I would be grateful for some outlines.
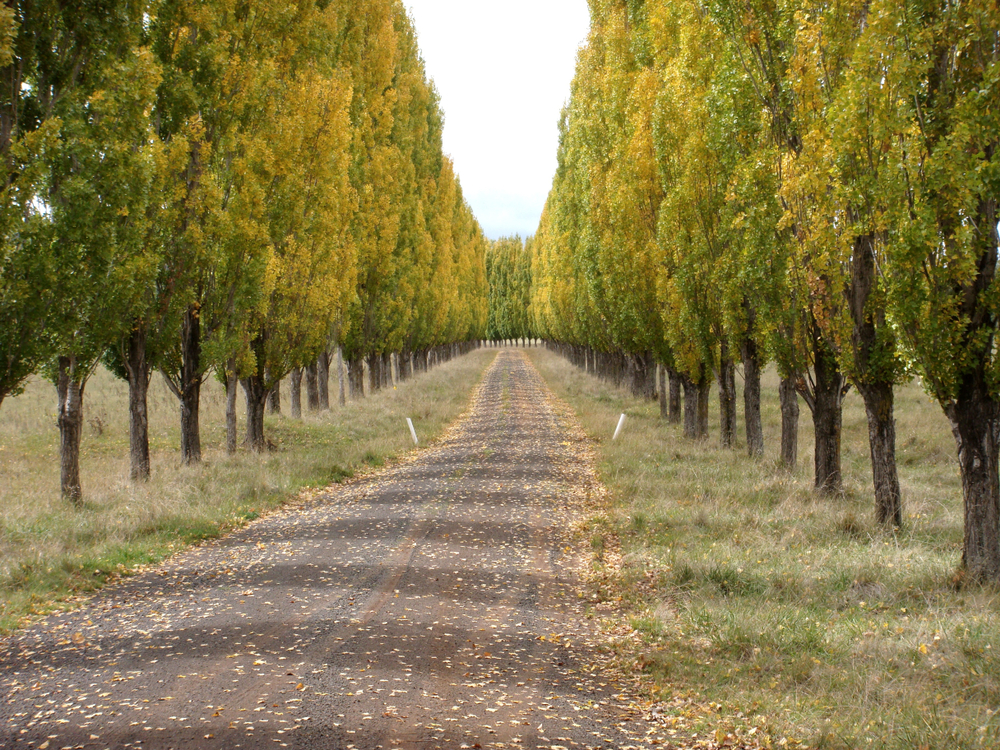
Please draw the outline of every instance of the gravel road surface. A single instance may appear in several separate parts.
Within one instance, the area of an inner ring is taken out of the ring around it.
[[[645,721],[603,666],[598,647],[602,637],[585,613],[576,572],[582,559],[569,531],[581,514],[593,475],[582,454],[580,439],[523,353],[505,349],[491,365],[467,413],[438,444],[385,471],[330,490],[313,502],[268,516],[223,539],[180,554],[167,563],[110,587],[80,610],[53,616],[0,643],[0,746],[7,748],[407,748],[615,748],[664,746],[656,725]]]

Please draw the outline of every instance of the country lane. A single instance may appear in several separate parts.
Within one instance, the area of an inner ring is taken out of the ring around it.
[[[165,564],[113,585],[77,611],[50,617],[0,643],[0,748],[357,748],[645,748],[666,745],[658,724],[647,723],[602,664],[601,636],[579,597],[581,554],[571,528],[581,518],[594,481],[579,432],[521,351],[503,350],[488,369],[467,413],[439,443],[380,473],[329,490],[318,500],[270,515],[225,538],[182,553]]]

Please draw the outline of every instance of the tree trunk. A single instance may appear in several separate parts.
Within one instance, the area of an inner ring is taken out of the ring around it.
[[[997,581],[1000,577],[1000,484],[998,480],[998,449],[1000,445],[1000,402],[991,397],[989,388],[981,371],[965,375],[960,383],[957,398],[945,408],[956,440],[963,487],[964,518],[963,566],[973,581]]]
[[[202,382],[202,375],[200,359],[201,349],[199,308],[192,304],[185,313],[182,323],[182,358],[180,387],[181,429],[181,462],[186,465],[199,463],[202,457],[200,441],[199,411],[200,405],[200,390]]]
[[[236,405],[238,385],[238,380],[236,374],[236,366],[234,361],[230,361],[226,374],[225,388],[226,392],[226,450],[228,455],[234,455],[237,451],[238,446],[237,431],[237,414]]]
[[[343,353],[342,348],[338,346],[337,353],[337,364],[339,395],[339,404],[343,407],[346,403],[345,375]]]
[[[246,399],[246,446],[255,453],[262,453],[266,451],[267,445],[264,435],[264,416],[267,393],[263,377],[257,373],[241,380]]]
[[[697,439],[702,440],[707,439],[709,435],[709,405],[711,390],[711,377],[708,375],[704,375],[698,384],[698,400]]]
[[[666,367],[661,364],[658,368],[658,394],[661,418],[666,419],[669,414],[668,405]]]
[[[814,365],[815,381],[812,409],[815,441],[814,461],[816,489],[825,494],[834,494],[842,491],[841,455],[842,401],[845,381],[833,355],[825,345],[821,343],[816,346],[817,352]]]
[[[720,406],[720,440],[722,448],[732,448],[735,442],[736,434],[736,400],[735,369],[733,361],[729,354],[727,341],[723,338],[720,349],[721,354],[718,375]]]
[[[296,419],[301,419],[302,415],[301,392],[301,384],[303,372],[301,368],[294,368],[290,377],[290,382],[291,416]]]
[[[651,368],[655,368],[655,363],[650,352],[641,354],[629,354],[624,356],[629,387],[633,395],[640,398],[652,400],[655,389],[655,372],[650,372]]]
[[[267,412],[270,414],[281,414],[281,404],[280,381],[277,381],[269,393],[267,400]]]
[[[798,428],[799,414],[798,395],[793,377],[780,379],[779,394],[781,409],[781,464],[787,469],[791,470],[795,468],[797,461]]]
[[[318,371],[317,363],[313,362],[305,368],[305,374],[307,397],[307,404],[309,412],[315,412],[319,410],[320,403],[319,394]]]
[[[681,399],[682,377],[674,370],[668,367],[669,396],[668,407],[668,422],[672,424],[677,424],[681,422]]]
[[[368,356],[367,361],[369,373],[369,393],[374,393],[380,390],[381,386],[381,356],[373,352]]]
[[[643,386],[643,395],[645,399],[651,401],[656,399],[657,386],[656,371],[657,366],[655,358],[652,352],[646,352],[642,357],[644,385]]]
[[[317,371],[319,394],[319,409],[326,411],[330,409],[329,383],[330,377],[330,355],[328,350],[324,349],[320,354],[317,361]]]
[[[884,311],[869,303],[877,282],[875,255],[876,237],[870,233],[856,237],[852,257],[849,305],[853,322],[852,340],[854,347],[857,377],[855,381],[864,401],[868,423],[877,519],[881,525],[898,528],[902,526],[902,503],[895,456],[895,428],[893,408],[894,399],[892,377],[892,369],[886,370],[885,354],[882,344],[888,327]]]
[[[898,528],[902,526],[902,501],[895,456],[894,396],[892,383],[883,382],[858,385],[864,401],[868,424],[877,520],[880,525]]]
[[[61,493],[63,497],[69,500],[77,507],[82,505],[82,491],[80,477],[80,447],[83,424],[83,396],[85,383],[78,380],[77,362],[74,357],[59,356],[58,363],[57,393],[58,397],[58,422],[60,434]]]
[[[129,387],[130,480],[135,481],[145,481],[149,479],[151,470],[150,463],[148,418],[148,393],[151,371],[146,355],[147,330],[139,324],[132,331],[127,341],[127,349],[124,359]]]
[[[761,393],[761,374],[758,348],[756,342],[749,338],[745,338],[741,350],[742,359],[744,370],[744,403],[747,450],[750,457],[758,457],[763,455],[764,449],[760,399]]]
[[[384,389],[388,389],[393,386],[392,377],[392,358],[390,353],[381,354],[380,374],[381,378],[381,387]]]
[[[699,389],[696,382],[686,375],[681,375],[681,382],[683,386],[684,400],[684,428],[683,433],[685,438],[692,439],[697,439],[699,436]]]
[[[364,375],[363,360],[360,356],[348,360],[349,370],[348,375],[349,379],[350,389],[352,399],[360,399],[364,398]]]

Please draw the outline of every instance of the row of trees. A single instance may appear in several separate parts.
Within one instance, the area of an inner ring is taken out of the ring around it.
[[[488,318],[486,338],[492,341],[505,341],[532,337],[532,329],[529,317],[531,281],[531,238],[526,243],[518,236],[502,238],[490,244],[486,257],[486,268],[488,291]]]
[[[482,337],[486,324],[485,240],[441,145],[442,117],[436,92],[427,79],[412,25],[400,0],[283,0],[17,0],[0,7],[0,384],[0,403],[40,370],[58,386],[63,494],[80,501],[79,458],[84,387],[102,360],[129,380],[133,479],[150,475],[145,394],[153,371],[161,371],[180,402],[182,461],[201,460],[198,412],[201,385],[213,371],[226,383],[231,411],[229,448],[235,450],[235,401],[238,381],[247,399],[246,445],[262,451],[264,403],[281,379],[299,367],[328,367],[330,350],[341,347],[357,380],[367,357],[372,387],[382,386],[390,353],[405,352],[400,362],[426,361],[427,350]]]
[[[581,52],[570,102],[562,117],[558,172],[532,246],[531,318],[535,333],[586,353],[619,359],[641,387],[654,360],[678,375],[685,388],[686,433],[704,435],[710,379],[719,380],[724,443],[731,443],[735,421],[734,361],[744,364],[747,446],[752,456],[763,452],[759,401],[761,368],[770,360],[782,375],[783,460],[793,464],[799,395],[812,413],[815,430],[815,484],[823,492],[839,491],[841,403],[849,387],[858,389],[867,410],[878,521],[892,528],[903,522],[894,451],[893,388],[905,378],[919,376],[950,418],[957,443],[965,503],[964,565],[974,578],[1000,579],[1000,376],[995,342],[999,309],[997,203],[1000,193],[1000,13],[994,0],[681,0],[669,3],[634,0],[593,0],[590,41]]]

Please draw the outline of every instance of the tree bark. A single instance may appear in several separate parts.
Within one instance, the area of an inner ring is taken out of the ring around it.
[[[704,374],[698,384],[698,404],[697,439],[702,440],[707,439],[709,435],[709,405],[711,390],[711,377]]]
[[[736,403],[735,366],[730,355],[727,341],[723,338],[720,349],[721,354],[719,368],[717,375],[719,387],[720,409],[720,440],[722,448],[732,448],[736,438]]]
[[[762,456],[764,452],[764,441],[763,436],[760,399],[761,395],[761,372],[758,348],[756,342],[749,338],[744,339],[741,349],[741,354],[744,370],[744,403],[746,438],[748,455],[753,458]]]
[[[697,382],[686,375],[681,377],[684,393],[684,436],[690,439],[699,440],[708,436],[708,398],[710,391],[710,381],[702,375]]]
[[[316,361],[304,368],[305,374],[307,397],[307,404],[309,412],[314,412],[318,411],[320,406],[318,369]]]
[[[381,389],[381,364],[382,360],[380,355],[373,352],[367,357],[369,376],[368,380],[370,393],[375,393]]]
[[[645,400],[652,400],[656,399],[657,385],[656,373],[657,364],[654,356],[652,352],[647,352],[643,355],[644,393]]]
[[[79,380],[75,357],[67,356],[59,356],[58,363],[57,392],[58,396],[58,423],[60,431],[61,494],[63,498],[70,500],[77,507],[82,506],[83,499],[80,477],[80,447],[83,424],[83,397],[85,381]]]
[[[364,398],[364,375],[363,360],[360,356],[348,360],[349,371],[348,373],[350,388],[350,392],[351,398],[355,400]]]
[[[236,366],[234,361],[230,361],[226,374],[225,388],[226,392],[226,450],[228,455],[234,455],[237,451],[238,447],[237,428],[238,430],[236,403],[237,398],[238,382],[236,374]]]
[[[658,371],[658,394],[660,410],[660,415],[662,419],[666,419],[669,415],[667,392],[667,386],[666,367],[659,364]]]
[[[842,404],[845,381],[833,355],[824,344],[820,343],[816,348],[817,353],[814,364],[815,381],[812,408],[815,441],[814,460],[816,489],[825,494],[834,494],[842,491],[841,456]]]
[[[280,381],[275,383],[268,395],[267,402],[267,413],[272,414],[281,414],[281,402]]]
[[[381,356],[380,374],[381,378],[381,387],[384,389],[388,389],[392,387],[392,358],[390,353],[386,353]],[[453,351],[453,349],[449,349],[449,351]]]
[[[264,453],[268,447],[264,434],[264,417],[267,394],[264,379],[261,375],[255,374],[241,380],[246,400],[246,433],[245,444],[252,451],[256,453]]]
[[[885,349],[885,340],[889,338],[884,308],[869,303],[877,282],[875,255],[876,237],[870,233],[856,237],[852,256],[849,306],[853,322],[852,339],[856,369],[855,383],[864,400],[868,424],[877,520],[883,526],[898,528],[902,526],[902,505],[895,453],[895,426],[893,408],[894,403],[892,365],[885,365],[895,359]]]
[[[345,373],[344,366],[344,361],[342,348],[338,346],[337,353],[337,364],[339,395],[339,404],[343,407],[346,403]]]
[[[970,578],[975,581],[997,581],[1000,577],[1000,484],[998,480],[998,454],[1000,447],[1000,403],[991,396],[989,387],[981,371],[963,376],[955,400],[946,406],[945,411],[951,423],[957,446],[963,487],[964,517],[963,565]]]
[[[301,419],[302,415],[301,392],[301,384],[303,372],[301,368],[294,368],[290,377],[290,382],[291,416],[296,419]]]
[[[883,526],[900,528],[903,522],[901,493],[895,457],[894,393],[892,383],[882,383],[859,384],[859,389],[865,404],[868,425],[877,521]]]
[[[639,354],[631,353],[624,356],[627,377],[629,381],[629,387],[633,395],[640,398],[652,400],[655,390],[655,362],[650,352]]]
[[[320,410],[326,411],[330,409],[329,382],[330,378],[330,354],[328,350],[324,349],[320,354],[317,361],[317,367],[319,406]]]
[[[669,394],[668,411],[668,422],[672,424],[677,424],[681,422],[681,399],[682,377],[674,370],[668,367]]]
[[[148,409],[148,393],[151,371],[146,354],[147,332],[145,326],[137,325],[129,335],[124,361],[129,387],[130,480],[135,481],[145,481],[149,479],[151,471],[149,445]]]
[[[192,305],[186,310],[182,323],[182,358],[180,387],[181,431],[181,462],[186,465],[199,463],[202,459],[199,418],[200,400],[200,389],[202,385],[200,319],[198,306]]]
[[[781,464],[787,469],[791,470],[795,468],[797,461],[798,428],[799,414],[798,395],[793,377],[781,378],[779,389],[779,394],[781,409]]]

